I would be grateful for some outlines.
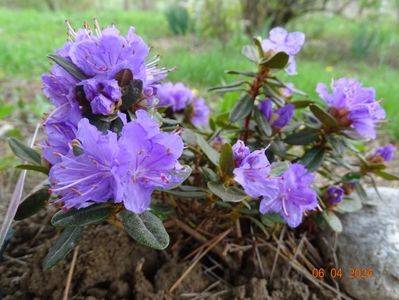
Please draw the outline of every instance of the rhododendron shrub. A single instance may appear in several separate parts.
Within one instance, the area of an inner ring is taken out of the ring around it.
[[[28,162],[19,167],[48,174],[48,185],[31,195],[21,203],[15,219],[30,216],[46,203],[58,209],[50,223],[64,230],[45,259],[43,267],[51,267],[60,260],[76,245],[86,226],[105,221],[123,229],[138,242],[156,249],[165,249],[171,241],[162,220],[180,220],[194,226],[206,220],[214,224],[214,229],[248,225],[244,218],[263,231],[285,223],[294,230],[329,226],[339,232],[342,228],[336,213],[349,212],[359,209],[363,203],[369,201],[362,185],[366,182],[375,185],[373,177],[378,176],[388,180],[398,180],[397,176],[386,171],[386,164],[394,157],[394,148],[391,144],[368,152],[359,144],[377,137],[377,125],[385,119],[385,113],[373,88],[364,86],[354,78],[343,78],[332,81],[330,90],[324,82],[315,87],[321,99],[311,99],[291,83],[284,83],[277,77],[281,71],[293,75],[297,74],[296,58],[305,42],[305,34],[274,27],[267,38],[254,38],[253,44],[242,48],[243,55],[253,63],[253,70],[227,72],[241,78],[234,83],[212,89],[215,93],[242,92],[229,113],[218,113],[216,104],[212,114],[205,98],[182,82],[167,82],[168,69],[158,67],[158,57],[150,58],[150,49],[132,27],[124,36],[113,26],[102,29],[96,21],[92,30],[88,26],[76,31],[68,24],[69,42],[49,56],[54,63],[50,71],[42,76],[44,93],[55,107],[43,119],[44,137],[38,144],[41,154],[14,139],[9,142],[16,154]]]

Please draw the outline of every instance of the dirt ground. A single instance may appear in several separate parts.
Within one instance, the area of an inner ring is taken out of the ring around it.
[[[69,291],[69,299],[84,299],[88,300],[103,299],[243,299],[313,299],[334,299],[334,293],[326,289],[318,288],[303,276],[295,271],[283,260],[278,260],[272,277],[271,272],[276,255],[273,251],[259,248],[259,258],[255,260],[253,251],[244,252],[243,263],[238,272],[231,272],[227,266],[221,265],[213,255],[206,255],[178,285],[174,284],[192,263],[192,259],[184,259],[180,253],[176,255],[176,244],[172,244],[167,251],[155,251],[139,246],[123,232],[107,224],[89,227],[76,251],[77,257]],[[41,263],[49,248],[58,234],[56,229],[48,223],[53,210],[16,223],[14,227],[14,238],[8,246],[0,265],[0,287],[3,300],[28,299],[61,299],[65,289],[73,254],[71,252],[64,261],[47,271],[42,270]],[[168,292],[175,285],[173,292]],[[259,269],[259,262],[263,265]]]

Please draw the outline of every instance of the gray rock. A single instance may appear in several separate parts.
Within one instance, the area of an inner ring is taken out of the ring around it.
[[[344,228],[342,233],[338,235],[337,254],[339,265],[344,271],[344,275],[341,279],[342,285],[349,295],[357,299],[367,300],[372,299],[384,300],[399,299],[399,190],[390,188],[379,188],[379,192],[381,196],[381,200],[373,189],[367,190],[370,200],[377,205],[373,206],[366,206],[358,212],[345,214],[340,217]],[[365,275],[367,269],[371,269],[374,275],[369,278],[360,278],[350,279],[351,273],[351,268],[359,268],[357,275]]]

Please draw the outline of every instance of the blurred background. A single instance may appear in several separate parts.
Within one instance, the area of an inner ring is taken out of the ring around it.
[[[129,26],[135,26],[138,32],[153,49],[153,54],[160,54],[162,65],[177,67],[169,76],[170,81],[183,81],[192,87],[199,90],[216,111],[228,111],[236,99],[236,95],[217,96],[206,93],[206,89],[234,79],[228,78],[224,71],[230,69],[248,70],[253,66],[240,54],[242,46],[251,42],[251,36],[258,35],[265,37],[272,26],[283,26],[292,31],[305,31],[307,41],[303,50],[297,57],[298,76],[289,77],[281,73],[282,78],[293,83],[316,100],[315,86],[319,82],[329,83],[331,79],[346,76],[356,77],[367,86],[375,86],[378,98],[382,99],[390,120],[384,127],[383,132],[392,141],[399,140],[399,75],[397,71],[399,47],[399,0],[191,0],[185,1],[155,0],[0,0],[0,172],[0,199],[12,186],[12,179],[16,176],[10,168],[17,164],[6,145],[5,137],[12,136],[27,140],[44,113],[52,108],[41,92],[40,74],[49,71],[50,63],[46,56],[66,41],[65,19],[69,20],[75,28],[81,27],[84,21],[90,22],[95,16],[103,27],[114,22],[124,34]]]

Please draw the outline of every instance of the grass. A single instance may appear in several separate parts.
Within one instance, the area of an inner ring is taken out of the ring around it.
[[[129,25],[134,25],[147,43],[156,47],[156,52],[161,54],[162,64],[169,66],[176,66],[176,71],[171,73],[169,78],[174,81],[183,81],[196,88],[203,89],[235,80],[231,75],[227,75],[223,72],[228,69],[250,70],[251,64],[239,54],[242,45],[249,43],[249,39],[241,36],[233,39],[225,45],[215,40],[205,40],[190,36],[184,37],[175,37],[170,32],[163,12],[155,11],[134,11],[124,12],[120,11],[74,12],[40,12],[32,10],[9,10],[0,8],[0,79],[27,80],[39,80],[40,74],[47,71],[50,65],[45,56],[62,45],[67,38],[63,20],[68,19],[76,28],[86,20],[90,21],[95,15],[104,26],[113,22],[125,33]],[[294,21],[288,27],[293,30],[301,30],[306,32],[309,41],[303,52],[297,59],[298,76],[289,77],[282,73],[284,79],[295,83],[298,88],[306,92],[312,97],[317,97],[314,89],[318,82],[330,83],[331,79],[343,76],[352,76],[357,78],[367,86],[375,86],[378,97],[383,99],[383,105],[387,111],[390,121],[388,127],[395,138],[399,140],[399,108],[398,103],[399,87],[396,83],[399,79],[397,71],[389,65],[389,55],[396,55],[399,43],[399,35],[395,30],[397,25],[385,22],[379,23],[368,31],[378,28],[378,43],[371,48],[369,56],[359,59],[353,56],[350,50],[356,36],[361,35],[365,25],[362,21],[350,21],[337,17],[329,17],[317,15]],[[341,39],[344,44],[339,44]],[[340,48],[345,47],[345,51]]]

